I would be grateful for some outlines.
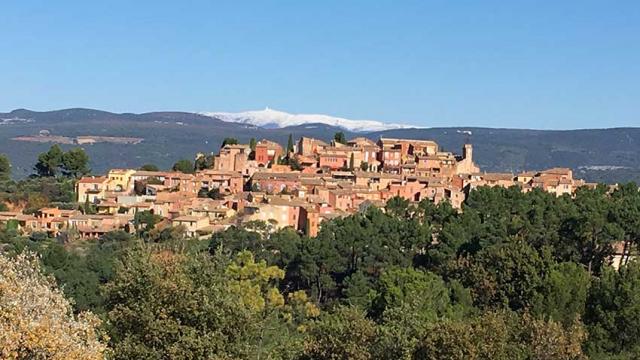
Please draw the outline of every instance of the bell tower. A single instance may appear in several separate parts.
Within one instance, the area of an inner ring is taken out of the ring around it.
[[[468,143],[465,143],[463,149],[463,159],[471,161],[473,161],[473,148],[472,144]]]

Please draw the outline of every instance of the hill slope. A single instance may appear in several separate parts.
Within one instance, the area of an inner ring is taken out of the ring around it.
[[[365,133],[355,133],[324,123],[309,123],[281,128],[264,128],[249,124],[230,122],[199,114],[182,112],[158,112],[139,114],[118,114],[89,109],[71,109],[43,112],[36,112],[22,109],[0,114],[0,153],[8,154],[14,165],[14,176],[21,177],[29,175],[38,155],[52,144],[10,140],[17,136],[37,135],[43,129],[53,134],[72,137],[85,135],[102,136],[139,137],[145,139],[139,144],[122,144],[100,143],[83,146],[90,155],[94,172],[101,173],[110,168],[121,167],[136,167],[146,163],[154,163],[167,169],[179,158],[192,158],[196,152],[216,152],[224,137],[235,137],[244,143],[253,137],[257,139],[266,138],[285,144],[290,133],[295,137],[308,136],[329,140],[336,131],[344,131],[346,136],[364,135],[375,140],[381,137],[398,137],[436,140],[444,149],[458,152],[465,140],[461,130],[472,130],[471,140],[475,149],[474,157],[484,171],[515,171],[563,166],[574,168],[578,175],[590,180],[614,182],[619,181],[640,180],[640,128],[628,128],[558,131],[476,128],[395,129]]]

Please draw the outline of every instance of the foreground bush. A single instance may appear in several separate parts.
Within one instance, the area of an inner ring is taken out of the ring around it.
[[[37,258],[31,254],[22,254],[13,259],[0,254],[0,359],[103,359],[106,349],[97,330],[100,320],[89,311],[76,316],[73,313],[71,304],[57,287],[53,278],[43,275]]]

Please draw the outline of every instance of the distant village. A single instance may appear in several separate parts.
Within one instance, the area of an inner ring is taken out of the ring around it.
[[[445,201],[458,210],[472,189],[482,186],[518,186],[525,192],[539,189],[559,196],[573,193],[578,187],[587,185],[584,181],[574,179],[571,169],[559,168],[515,174],[482,172],[474,161],[472,144],[465,143],[460,154],[442,151],[436,141],[382,138],[376,142],[361,136],[350,140],[339,139],[328,143],[314,138],[302,137],[295,145],[291,140],[286,149],[277,143],[266,139],[250,144],[225,144],[218,153],[210,155],[210,168],[188,173],[173,171],[149,171],[129,169],[112,169],[104,176],[85,176],[76,182],[77,203],[90,205],[96,210],[90,214],[85,211],[44,208],[31,215],[14,212],[0,212],[0,222],[14,219],[23,233],[47,232],[51,237],[69,229],[75,229],[81,238],[96,238],[115,230],[134,231],[134,216],[143,210],[163,219],[155,226],[182,226],[188,236],[206,236],[233,226],[261,220],[275,229],[290,227],[311,237],[316,236],[324,221],[362,211],[369,206],[381,207],[391,198],[400,197],[412,202],[428,200],[436,204]],[[207,156],[199,153],[199,160]]]

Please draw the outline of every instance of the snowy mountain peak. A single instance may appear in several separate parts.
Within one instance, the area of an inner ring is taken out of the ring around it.
[[[219,112],[204,112],[201,114],[219,119],[223,121],[254,125],[266,128],[279,128],[314,123],[320,123],[343,128],[347,130],[357,132],[378,131],[403,128],[415,128],[416,126],[400,124],[385,123],[373,120],[354,120],[319,114],[292,114],[276,110],[267,107],[263,110],[240,112],[239,113]]]

